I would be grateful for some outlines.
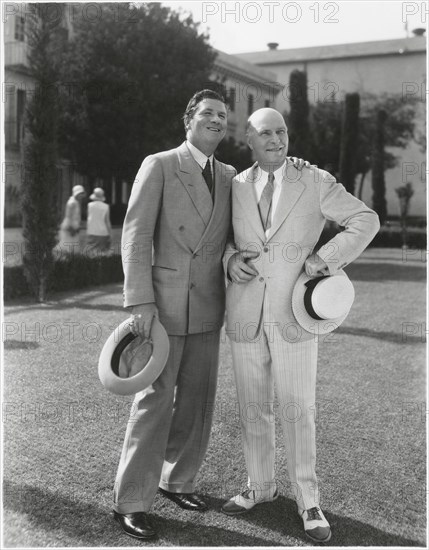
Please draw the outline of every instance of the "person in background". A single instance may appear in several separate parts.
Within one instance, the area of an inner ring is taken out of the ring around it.
[[[72,195],[67,201],[65,209],[65,215],[60,227],[60,232],[58,248],[59,248],[61,252],[72,253],[77,253],[80,249],[80,244],[79,237],[81,222],[81,205],[86,196],[85,188],[81,185],[75,185],[72,189]]]
[[[91,202],[88,205],[87,232],[87,236],[86,251],[90,254],[97,252],[106,252],[109,250],[111,243],[112,231],[110,219],[109,205],[105,201],[105,194],[102,188],[96,187],[90,197]]]

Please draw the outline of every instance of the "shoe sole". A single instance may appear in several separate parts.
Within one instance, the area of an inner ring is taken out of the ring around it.
[[[140,536],[132,534],[125,530],[123,526],[122,526],[118,517],[114,513],[114,518],[119,524],[123,532],[129,536],[135,538],[139,540],[148,540],[152,539],[157,538],[157,533],[152,534],[154,535],[144,536]]]
[[[313,537],[306,532],[306,536],[311,540],[314,542],[319,543],[326,543],[330,541],[331,540],[332,532],[330,532],[328,537],[322,540],[321,539],[317,539]]]

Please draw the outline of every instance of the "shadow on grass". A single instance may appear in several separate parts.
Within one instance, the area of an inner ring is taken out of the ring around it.
[[[12,340],[5,339],[3,343],[4,347],[5,350],[12,349],[36,349],[41,345],[37,342],[31,341]]]
[[[106,510],[91,503],[86,503],[81,500],[37,487],[5,481],[3,500],[4,510],[21,514],[38,529],[46,529],[46,545],[49,546],[49,532],[78,541],[81,546],[125,546],[145,544],[124,534],[114,519],[110,510]],[[244,546],[280,546],[280,543],[237,532],[233,533],[226,529],[192,521],[162,518],[156,514],[151,514],[154,525],[160,536],[158,540],[147,542],[152,546],[226,546],[230,544]],[[20,540],[8,540],[7,529],[4,529],[4,541],[7,546],[20,546]]]
[[[155,512],[153,516],[155,527],[161,535],[159,541],[151,541],[149,545],[194,546],[284,546],[288,541],[292,547],[298,538],[308,545],[312,545],[304,535],[301,521],[297,515],[295,502],[281,496],[275,504],[265,504],[238,518],[233,518],[217,513],[224,501],[217,498],[207,498],[211,510],[202,524],[200,515],[192,521],[159,517]],[[45,489],[4,481],[4,509],[21,514],[39,530],[46,529],[46,544],[49,546],[49,533],[53,532],[88,546],[129,546],[132,540],[120,531],[110,512],[92,503],[87,503],[73,495],[65,495]],[[333,529],[332,545],[357,546],[424,546],[424,543],[387,533],[370,525],[348,518],[324,512]],[[272,539],[259,537],[251,533],[246,533],[250,526],[273,531]],[[3,538],[7,546],[19,546],[20,540],[8,540],[7,528]],[[206,520],[213,516],[217,524],[221,522],[225,525],[221,527],[208,525]],[[173,514],[179,518],[183,511],[175,509]],[[133,545],[139,544],[139,540],[133,539]]]
[[[381,331],[359,328],[349,327],[342,325],[336,331],[336,333],[373,338],[403,345],[420,343],[424,345],[426,340],[422,339],[422,335],[416,336],[411,334]]]
[[[424,263],[420,265],[381,263],[368,263],[360,261],[351,264],[344,269],[352,281],[384,282],[389,281],[399,281],[422,282],[426,282],[426,267]]]
[[[333,546],[425,546],[424,543],[397,535],[393,535],[375,527],[347,517],[323,511],[332,528],[332,538],[328,545]],[[297,513],[297,508],[294,500],[280,496],[275,504],[266,504],[260,505],[239,518],[227,517],[228,523],[233,527],[234,522],[248,522],[259,528],[268,529],[274,532],[279,532],[285,536],[300,540],[311,546],[313,544],[306,536],[303,531],[303,524]],[[224,501],[212,498],[210,503],[212,507],[219,509]],[[229,545],[239,545],[235,542],[230,538]],[[264,546],[268,546],[270,542],[264,539]],[[234,527],[235,534],[241,536]]]

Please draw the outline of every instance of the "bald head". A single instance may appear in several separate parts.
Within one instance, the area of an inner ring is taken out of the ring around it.
[[[279,122],[284,124],[284,119],[280,112],[275,109],[266,107],[268,108],[262,108],[257,110],[250,115],[247,122],[247,132],[255,127],[255,124],[259,124],[261,121],[266,122],[269,120],[278,120]]]
[[[287,128],[283,117],[279,111],[271,108],[263,108],[254,112],[248,119],[247,128],[248,145],[253,152],[258,163],[263,170],[272,171],[282,166],[286,159],[288,147],[288,139]]]

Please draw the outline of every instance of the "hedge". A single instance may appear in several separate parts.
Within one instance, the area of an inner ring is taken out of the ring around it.
[[[75,254],[58,260],[54,263],[54,267],[49,286],[49,292],[63,291],[123,281],[121,258],[118,254],[95,257],[90,257],[83,255]],[[31,296],[31,292],[23,272],[23,265],[4,267],[4,301],[9,301],[16,298]],[[390,227],[382,227],[371,243],[370,247],[402,248],[402,236],[401,232]],[[425,232],[417,229],[409,229],[407,235],[407,243],[409,248],[426,250],[427,245]],[[336,234],[337,230],[333,226],[325,228],[315,249],[320,247]]]
[[[58,260],[54,262],[54,266],[49,283],[49,292],[56,292],[82,288],[90,286],[94,286],[123,281],[123,275],[121,259],[120,255],[107,255],[96,257],[90,257],[78,254],[74,254]],[[31,292],[24,274],[22,264],[17,266],[4,267],[4,301],[6,301],[26,296],[31,296]]]
[[[402,233],[400,227],[382,226],[368,247],[389,248],[402,248]],[[412,249],[421,249],[426,250],[427,246],[427,239],[425,229],[411,228],[407,230],[407,246]],[[326,243],[338,233],[338,228],[333,224],[327,224],[324,229],[316,246],[316,250]]]

